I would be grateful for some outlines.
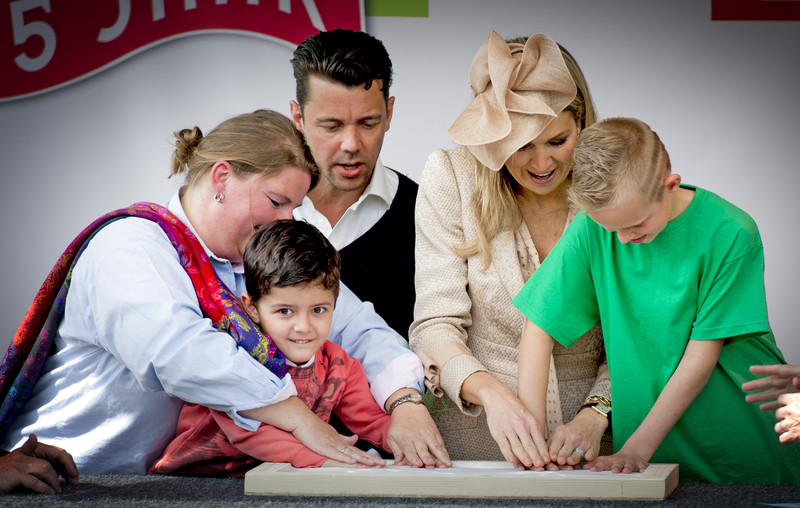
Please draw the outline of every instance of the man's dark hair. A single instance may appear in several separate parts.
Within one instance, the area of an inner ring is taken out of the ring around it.
[[[337,251],[322,233],[314,226],[300,220],[277,220],[260,227],[248,242],[243,258],[246,290],[255,303],[273,287],[285,287],[303,284],[317,284],[334,292],[334,297],[338,296],[341,264],[340,256]]]
[[[310,36],[298,45],[291,61],[296,82],[296,99],[301,108],[305,105],[308,99],[308,82],[311,75],[327,80],[338,82],[350,87],[361,86],[368,90],[372,85],[373,80],[378,79],[382,80],[382,91],[387,102],[392,78],[392,64],[386,49],[381,41],[364,32],[340,29],[336,29]]]

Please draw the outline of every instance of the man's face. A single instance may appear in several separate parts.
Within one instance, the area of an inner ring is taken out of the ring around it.
[[[351,87],[312,76],[308,84],[308,100],[302,111],[295,101],[291,101],[291,117],[298,129],[304,134],[321,174],[318,186],[321,190],[333,190],[361,193],[368,184],[379,156],[385,132],[389,130],[393,110],[394,96],[385,102],[380,80],[375,80],[369,89],[359,86]]]

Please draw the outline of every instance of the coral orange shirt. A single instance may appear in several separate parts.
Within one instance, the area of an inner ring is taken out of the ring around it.
[[[185,403],[181,412],[177,428],[177,435],[150,469],[147,474],[191,475],[196,476],[241,476],[261,462],[288,462],[297,467],[320,467],[328,458],[309,450],[290,433],[263,423],[254,433],[238,426],[226,414],[195,404]],[[391,417],[377,405],[369,390],[369,385],[362,366],[339,346],[327,341],[317,353],[312,364],[301,367],[289,366],[287,370],[293,380],[300,398],[323,421],[328,422],[333,412],[357,435],[382,449],[388,449],[386,439]]]

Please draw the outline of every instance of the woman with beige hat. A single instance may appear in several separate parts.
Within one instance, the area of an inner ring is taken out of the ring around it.
[[[572,165],[572,152],[581,129],[595,121],[594,109],[583,74],[571,55],[545,34],[507,41],[492,31],[475,56],[468,75],[475,98],[449,129],[450,136],[461,147],[431,153],[421,177],[416,209],[416,292],[415,319],[410,329],[410,344],[426,366],[426,383],[432,395],[426,401],[453,460],[506,460],[521,468],[571,468],[584,457],[589,461],[599,454],[602,438],[609,428],[611,405],[610,384],[600,328],[590,330],[569,350],[561,347],[553,351],[549,377],[546,422],[536,421],[517,397],[517,350],[525,318],[510,302],[554,246],[575,215],[566,201]],[[550,465],[537,457],[550,457]]]

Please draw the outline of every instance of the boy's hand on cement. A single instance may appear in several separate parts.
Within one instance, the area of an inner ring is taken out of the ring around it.
[[[368,468],[371,467],[364,464],[359,463],[351,464],[339,461],[332,459],[327,459],[320,467],[335,467],[358,468]]]
[[[648,465],[648,461],[634,454],[625,452],[624,449],[619,452],[608,456],[601,456],[594,460],[587,463],[583,468],[593,471],[610,471],[613,473],[639,473],[644,472]]]

